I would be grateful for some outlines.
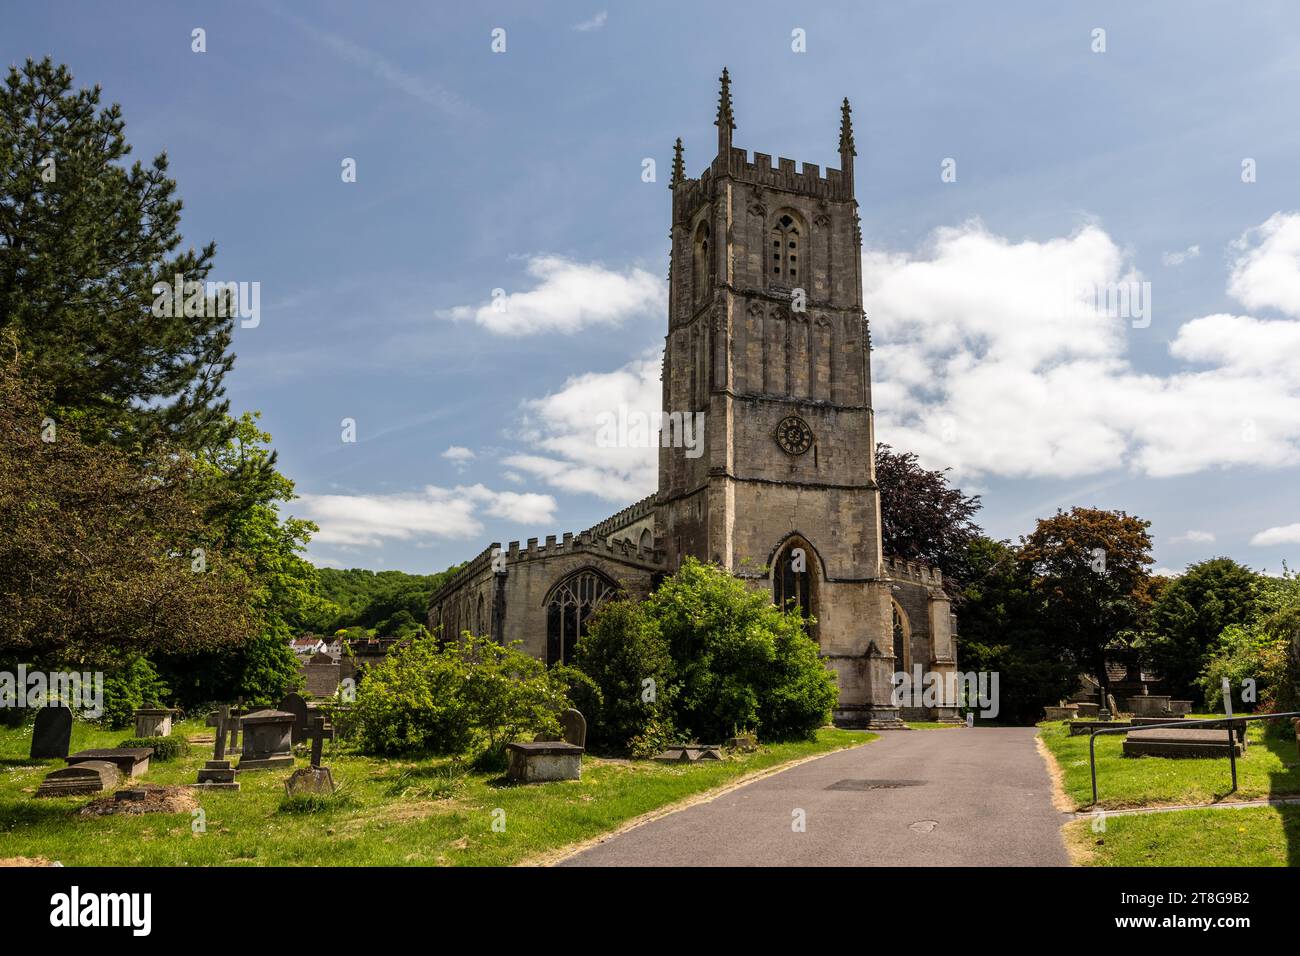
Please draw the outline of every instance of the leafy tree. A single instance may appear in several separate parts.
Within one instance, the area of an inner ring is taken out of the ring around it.
[[[1218,557],[1190,565],[1184,574],[1170,580],[1152,604],[1149,619],[1149,632],[1144,644],[1144,653],[1165,682],[1168,692],[1177,697],[1199,696],[1199,677],[1225,628],[1231,625],[1243,625],[1252,620],[1258,612],[1257,575],[1248,568],[1227,557]]]
[[[1054,517],[1039,520],[1033,533],[1022,539],[1018,557],[1034,575],[1034,590],[1042,601],[1046,622],[1062,645],[1082,667],[1089,668],[1099,682],[1103,695],[1110,689],[1104,661],[1108,651],[1122,646],[1144,622],[1147,577],[1146,565],[1151,564],[1149,522],[1124,512],[1075,507],[1068,513],[1058,511]]]
[[[765,740],[808,738],[828,720],[838,695],[835,680],[819,657],[817,646],[807,635],[799,612],[775,609],[766,593],[753,591],[725,570],[688,557],[677,573],[664,581],[647,600],[646,612],[666,641],[674,664],[672,720],[677,729],[698,740],[721,740],[740,730],[755,730]]]
[[[74,90],[71,72],[47,59],[11,69],[0,93],[0,328],[15,331],[23,357],[36,377],[52,386],[49,411],[62,422],[78,424],[87,442],[110,439],[126,447],[151,446],[162,438],[190,450],[216,445],[231,433],[222,380],[234,361],[230,352],[233,304],[225,293],[170,316],[154,313],[156,282],[205,281],[212,268],[216,245],[177,253],[181,205],[163,153],[148,164],[123,165],[130,151],[119,106],[100,107],[100,88]]]
[[[1057,641],[1045,615],[1041,596],[1035,588],[1030,566],[1019,560],[1015,548],[1006,542],[980,537],[969,544],[966,562],[972,577],[964,587],[958,617],[959,660],[964,671],[996,672],[999,676],[999,720],[1030,725],[1041,717],[1043,707],[1055,704],[1073,690],[1079,673],[1072,654]]]
[[[969,546],[982,532],[972,519],[981,507],[979,496],[966,496],[960,490],[949,486],[945,471],[933,471],[922,468],[915,454],[896,452],[889,445],[881,443],[876,447],[876,477],[881,501],[882,547],[886,554],[924,562],[943,571],[950,597],[959,598],[961,586],[972,575],[966,561]]]
[[[634,750],[638,741],[648,749],[667,744],[671,733],[674,667],[667,643],[644,603],[618,600],[603,606],[578,642],[573,665],[593,682],[598,692],[579,705],[588,719],[590,745],[623,751]],[[636,753],[640,757],[654,754]]]
[[[274,469],[274,455],[269,447],[270,435],[257,428],[257,415],[246,414],[234,423],[234,436],[218,447],[202,451],[198,466],[200,478],[211,503],[207,517],[223,547],[245,556],[252,585],[250,605],[256,629],[254,638],[215,654],[174,654],[159,657],[159,664],[186,704],[243,697],[247,702],[259,705],[273,704],[300,684],[297,662],[291,648],[291,638],[326,604],[317,594],[317,570],[300,555],[316,526],[310,522],[280,515],[280,505],[295,498],[293,482]]]
[[[46,664],[114,665],[163,648],[207,652],[248,637],[256,625],[248,609],[251,584],[243,559],[228,552],[201,519],[207,502],[199,495],[194,462],[186,455],[159,455],[148,471],[115,447],[85,445],[74,426],[47,418],[48,401],[22,375],[17,359],[0,357],[0,593],[0,656]]]

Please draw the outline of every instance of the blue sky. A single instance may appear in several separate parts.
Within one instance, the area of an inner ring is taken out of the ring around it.
[[[1158,567],[1173,568],[1219,553],[1274,571],[1300,551],[1300,139],[1300,14],[1291,3],[1118,3],[529,3],[467,5],[301,3],[29,4],[7,8],[0,50],[9,64],[49,53],[122,107],[137,158],[166,150],[183,199],[186,243],[219,242],[215,278],[261,283],[261,324],[237,330],[229,393],[236,410],[257,409],[302,497],[290,510],[322,524],[309,555],[322,564],[433,571],[470,556],[487,543],[582,529],[654,488],[653,449],[595,448],[593,415],[655,404],[667,260],[671,142],[683,137],[689,176],[713,158],[717,74],[725,64],[733,76],[737,146],[835,167],[840,98],[853,101],[879,436],[984,495],[983,526],[1012,539],[1060,506],[1118,507],[1152,520]],[[1150,282],[1150,324],[1084,313],[1060,305],[1078,283]],[[357,442],[341,441],[342,419],[355,419]],[[657,182],[642,182],[643,159],[657,161]],[[191,51],[193,29],[206,30],[206,53]],[[356,160],[357,182],[342,182],[343,159]],[[506,52],[491,51],[493,29],[505,29]],[[944,159],[956,159],[956,182],[940,179]],[[506,313],[491,310],[492,289],[504,290]],[[806,53],[791,50],[794,29],[806,31]]]

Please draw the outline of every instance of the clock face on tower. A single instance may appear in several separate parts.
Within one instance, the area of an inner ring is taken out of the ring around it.
[[[781,421],[777,427],[775,437],[778,444],[786,453],[795,456],[804,454],[812,445],[814,438],[811,428],[803,419],[797,416],[788,416]]]

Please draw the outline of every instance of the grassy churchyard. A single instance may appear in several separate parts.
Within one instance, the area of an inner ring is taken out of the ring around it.
[[[31,727],[0,730],[0,858],[38,857],[72,866],[507,865],[531,862],[615,829],[637,817],[773,767],[877,739],[874,734],[823,728],[812,741],[768,745],[716,762],[680,765],[583,757],[580,781],[519,785],[508,783],[501,773],[461,772],[448,759],[378,759],[350,752],[345,745],[326,748],[324,764],[330,767],[339,789],[334,798],[285,798],[286,769],[241,773],[239,792],[193,790],[202,812],[88,816],[79,813],[92,797],[32,798],[42,778],[63,760],[30,761]],[[173,762],[156,763],[134,784],[193,784],[198,770],[212,755],[211,729],[196,720],[177,724],[172,735],[210,738]],[[131,731],[110,731],[79,722],[74,725],[71,751],[117,746]],[[299,751],[296,767],[307,765],[305,751]]]
[[[1259,721],[1248,725],[1248,750],[1237,762],[1238,788],[1231,792],[1231,772],[1227,758],[1196,758],[1126,757],[1122,755],[1123,734],[1098,736],[1096,744],[1098,803],[1092,806],[1088,735],[1070,736],[1064,722],[1040,723],[1040,737],[1056,763],[1061,788],[1072,810],[1089,813],[1097,808],[1104,813],[1104,832],[1095,817],[1067,823],[1066,840],[1077,863],[1104,866],[1300,866],[1300,806],[1196,809],[1130,814],[1107,812],[1141,808],[1204,805],[1300,796],[1300,761],[1290,726],[1268,730]]]

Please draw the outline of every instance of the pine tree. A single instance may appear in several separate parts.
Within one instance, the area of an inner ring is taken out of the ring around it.
[[[0,330],[14,329],[25,369],[51,388],[55,418],[76,424],[85,439],[147,449],[163,438],[188,450],[219,445],[230,436],[232,426],[221,380],[235,359],[230,352],[233,304],[228,294],[203,299],[202,315],[155,315],[156,283],[205,282],[214,262],[215,243],[178,253],[181,203],[164,152],[147,165],[124,163],[130,153],[118,104],[100,108],[100,88],[74,90],[71,72],[48,58],[12,68],[0,93]]]

